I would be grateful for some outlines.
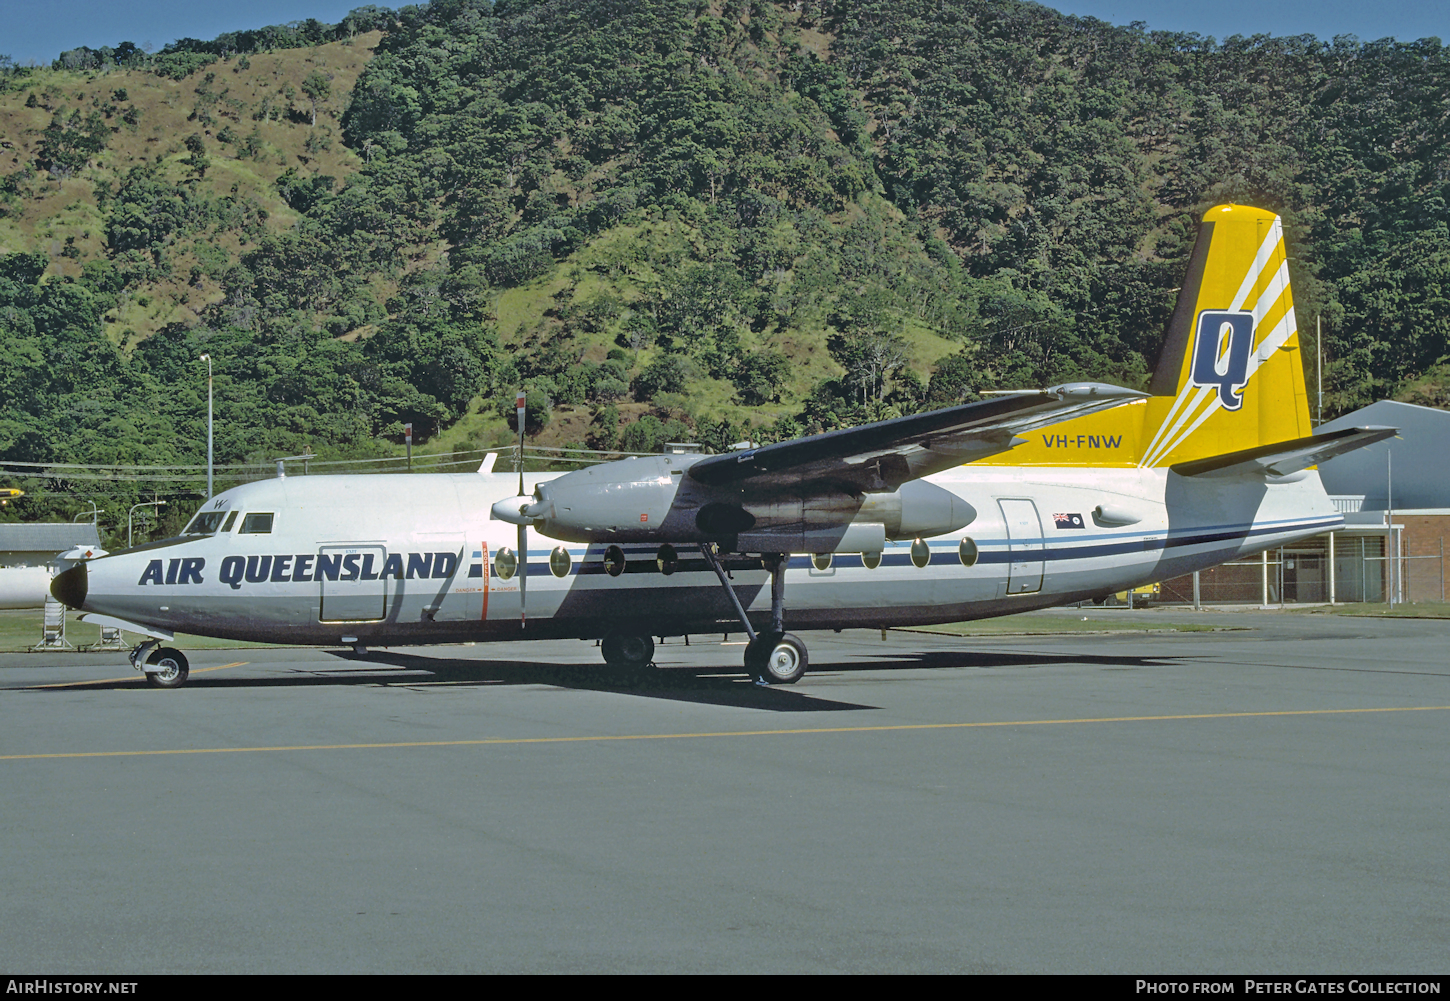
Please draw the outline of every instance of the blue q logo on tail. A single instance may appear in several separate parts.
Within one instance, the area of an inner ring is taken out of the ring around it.
[[[1192,385],[1209,388],[1217,388],[1221,405],[1228,410],[1238,410],[1242,405],[1241,391],[1248,381],[1248,368],[1254,332],[1254,317],[1252,313],[1215,310],[1205,310],[1199,314],[1191,377]]]

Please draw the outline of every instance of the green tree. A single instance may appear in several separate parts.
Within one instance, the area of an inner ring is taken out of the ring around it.
[[[311,103],[311,119],[310,123],[313,128],[316,124],[318,103],[327,100],[331,95],[331,87],[330,78],[320,70],[313,70],[304,80],[302,84],[302,91],[309,99]]]
[[[192,169],[198,178],[204,177],[209,165],[209,159],[206,153],[205,143],[200,133],[193,133],[185,139],[184,144],[190,155],[185,161]]]

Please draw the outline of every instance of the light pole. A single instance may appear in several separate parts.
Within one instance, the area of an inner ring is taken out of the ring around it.
[[[207,498],[210,499],[213,495],[213,395],[212,362],[209,353],[203,353],[199,358],[207,363],[208,373],[208,420],[207,443],[208,450],[207,457]]]
[[[150,502],[143,502],[131,507],[128,513],[128,548],[131,548],[133,543],[133,516],[135,511],[140,507],[151,506],[158,509],[158,515],[160,506],[165,506],[167,502],[157,499]]]

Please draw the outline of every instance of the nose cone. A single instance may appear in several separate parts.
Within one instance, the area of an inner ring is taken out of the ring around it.
[[[52,595],[59,601],[73,609],[83,608],[88,592],[88,570],[85,564],[81,563],[56,575],[52,580],[50,590]]]
[[[521,508],[527,508],[532,502],[531,498],[521,496],[505,498],[491,505],[492,518],[517,525],[525,524],[527,520],[521,512]]]

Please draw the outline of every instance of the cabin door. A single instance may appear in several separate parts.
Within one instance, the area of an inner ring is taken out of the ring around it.
[[[386,548],[374,545],[345,546],[341,545],[324,545],[319,548],[319,565],[323,557],[337,561],[336,574],[318,571],[315,578],[321,581],[320,622],[377,621],[385,618],[387,605],[386,581],[379,576],[386,556]]]
[[[1009,576],[1006,594],[1034,593],[1041,590],[1044,569],[1043,552],[1045,545],[1040,517],[1033,501],[1025,499],[1001,499],[998,504],[1004,516],[1010,548]]]

